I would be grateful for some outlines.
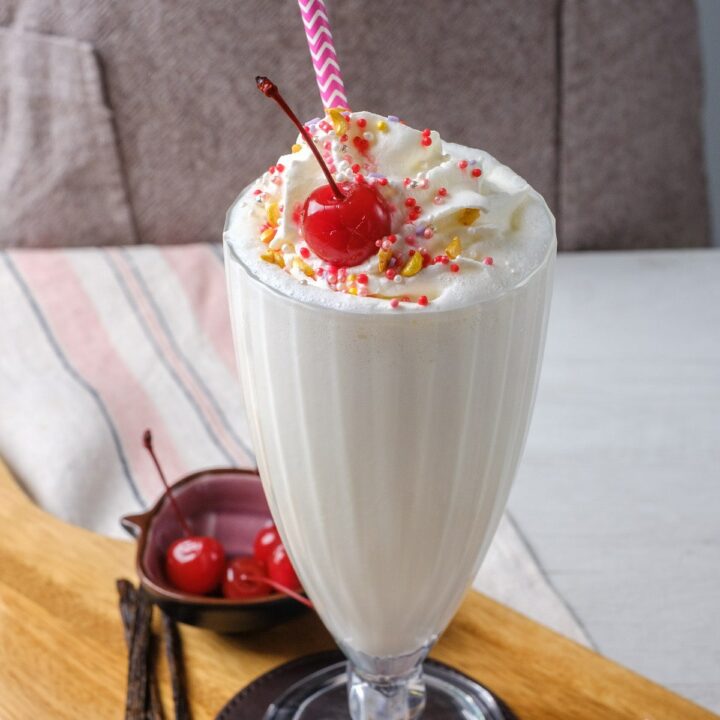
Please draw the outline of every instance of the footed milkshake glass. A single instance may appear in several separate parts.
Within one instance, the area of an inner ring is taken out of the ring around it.
[[[537,385],[551,291],[556,242],[552,241],[542,262],[524,282],[496,297],[446,309],[374,311],[359,299],[357,311],[339,310],[292,298],[268,286],[245,265],[226,240],[225,257],[234,339],[242,386],[264,488],[277,526],[308,596],[349,661],[348,666],[321,671],[298,684],[268,709],[265,720],[313,719],[392,720],[502,717],[489,711],[475,682],[435,665],[424,675],[421,663],[450,620],[477,571],[500,520],[525,440]]]

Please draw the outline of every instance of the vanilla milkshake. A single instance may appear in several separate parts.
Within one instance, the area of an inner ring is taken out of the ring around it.
[[[333,636],[351,654],[379,658],[409,655],[430,644],[446,626],[477,571],[498,524],[525,441],[536,388],[545,331],[555,250],[555,223],[543,199],[523,180],[484,151],[443,142],[436,132],[414,130],[392,117],[334,110],[308,128],[337,182],[367,184],[381,197],[390,232],[375,239],[371,254],[347,267],[319,256],[303,234],[303,203],[326,180],[303,138],[240,196],[228,214],[225,236],[227,277],[239,367],[261,473],[273,515],[303,585]]]

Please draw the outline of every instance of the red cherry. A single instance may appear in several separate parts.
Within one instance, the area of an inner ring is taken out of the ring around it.
[[[193,536],[175,540],[170,546],[167,553],[165,567],[168,579],[175,587],[185,592],[202,595],[212,592],[218,587],[222,578],[225,565],[225,555],[222,545],[214,538],[202,536]]]
[[[282,542],[277,530],[276,526],[273,524],[261,529],[255,537],[253,549],[255,559],[262,563],[268,562],[274,549]]]
[[[267,565],[267,573],[270,579],[291,590],[297,590],[301,588],[300,582],[291,563],[290,559],[283,545],[279,544],[274,550]]]
[[[337,183],[308,132],[284,100],[275,84],[266,77],[258,76],[256,82],[259,90],[278,104],[301,133],[326,177],[328,184],[315,189],[306,200],[301,215],[301,222],[306,242],[319,257],[329,263],[342,267],[356,265],[371,256],[375,251],[375,242],[390,233],[391,210],[382,195],[359,175],[356,183]],[[364,155],[369,146],[369,141],[362,137],[353,137],[353,143]],[[362,117],[357,123],[362,127]]]
[[[254,578],[264,578],[267,574],[263,563],[252,557],[237,557],[228,562],[226,567],[222,585],[223,596],[231,599],[264,597],[272,593],[272,588],[266,583]]]
[[[306,200],[302,215],[302,226],[305,240],[319,258],[339,267],[353,266],[362,262],[376,252],[376,241],[390,234],[391,226],[391,211],[386,201],[375,187],[364,183],[342,182],[339,187],[345,197],[337,197],[330,185],[324,185],[315,189]]]

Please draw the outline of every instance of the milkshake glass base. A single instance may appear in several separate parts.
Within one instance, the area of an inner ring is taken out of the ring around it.
[[[514,720],[514,716],[490,691],[466,676],[442,664],[428,660],[424,665],[424,677],[427,693],[425,709],[419,717],[423,720]],[[341,660],[311,674],[293,685],[271,704],[262,720],[350,720],[351,716],[348,707],[348,663]],[[384,720],[380,717],[367,717],[362,720]]]

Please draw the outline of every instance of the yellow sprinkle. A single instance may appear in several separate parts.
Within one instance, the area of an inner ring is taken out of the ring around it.
[[[266,217],[269,224],[275,228],[278,224],[280,213],[279,206],[277,202],[270,202],[266,207]]]
[[[295,257],[293,260],[293,266],[301,270],[306,276],[315,278],[315,273],[312,267],[306,263],[299,257]]]
[[[353,288],[350,288],[347,292],[352,295],[357,295],[358,293],[357,288]]]
[[[476,208],[465,208],[458,213],[457,219],[459,223],[466,226],[470,226],[477,220],[480,215],[480,209]]]
[[[386,121],[382,120],[381,120],[376,123],[376,127],[378,131],[383,132],[388,132],[388,125]]]
[[[271,242],[275,236],[277,228],[273,227],[269,227],[262,231],[260,238],[262,242],[267,244]]]
[[[271,264],[275,264],[276,260],[276,256],[272,250],[265,251],[260,256],[261,259]]]
[[[352,273],[347,276],[347,281],[351,283],[356,281],[356,275]]]
[[[415,252],[408,260],[402,269],[400,274],[405,277],[410,277],[415,275],[423,268],[423,258],[421,252]]]
[[[297,153],[301,151],[302,150],[302,146],[299,144],[293,144],[291,149],[293,153]]]
[[[284,268],[285,266],[284,256],[280,250],[274,250],[274,261],[279,267]]]
[[[347,132],[348,124],[339,108],[331,108],[327,110],[327,114],[333,126],[335,132],[338,137],[343,135]]]
[[[455,236],[448,245],[445,249],[445,253],[449,258],[454,259],[460,255],[462,251],[462,247],[461,242],[459,237]]]
[[[389,262],[392,256],[392,252],[389,250],[381,249],[378,253],[378,272],[384,273],[387,269],[389,265]]]

